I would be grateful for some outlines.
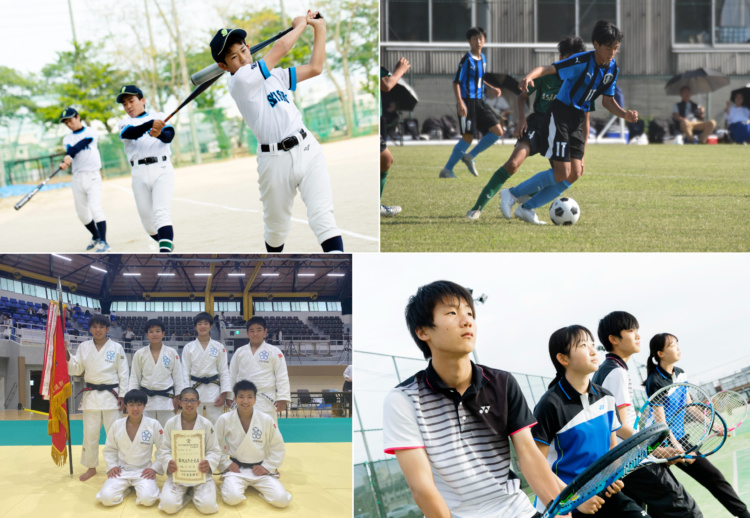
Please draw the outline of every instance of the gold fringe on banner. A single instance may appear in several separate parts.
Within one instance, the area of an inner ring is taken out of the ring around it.
[[[53,460],[57,465],[61,467],[65,465],[67,460],[67,449],[65,446],[62,451],[57,450],[53,444],[52,449],[52,456]]]

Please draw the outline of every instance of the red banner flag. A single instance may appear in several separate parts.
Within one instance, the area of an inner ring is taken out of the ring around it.
[[[44,399],[50,401],[50,408],[48,422],[48,432],[52,439],[52,458],[59,467],[67,462],[67,453],[66,444],[68,437],[67,399],[71,396],[72,392],[66,358],[66,349],[64,341],[64,313],[57,302],[51,301],[49,306],[45,344],[45,350],[40,392]]]

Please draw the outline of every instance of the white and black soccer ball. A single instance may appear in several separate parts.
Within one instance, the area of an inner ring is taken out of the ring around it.
[[[551,219],[555,225],[573,225],[578,221],[580,214],[580,209],[576,201],[571,198],[563,197],[554,201],[550,208],[549,214]]]

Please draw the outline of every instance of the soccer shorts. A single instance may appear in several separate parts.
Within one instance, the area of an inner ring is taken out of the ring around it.
[[[548,128],[547,143],[548,147],[545,153],[545,157],[553,161],[568,162],[572,159],[580,160],[584,157],[585,141],[584,130],[586,113],[563,103],[556,98],[552,103],[547,113],[547,124]]]
[[[380,153],[381,153],[386,150],[386,142],[382,135],[380,137]]]
[[[499,124],[497,117],[494,112],[490,109],[482,99],[470,99],[464,98],[463,101],[467,109],[467,113],[466,117],[458,116],[461,135],[471,134],[476,136],[478,130],[485,134],[489,132],[489,129]]]
[[[528,156],[532,156],[538,153],[543,155],[546,153],[548,144],[547,137],[547,129],[546,114],[534,112],[527,117],[527,128],[523,135],[518,140],[528,142],[530,149]]]

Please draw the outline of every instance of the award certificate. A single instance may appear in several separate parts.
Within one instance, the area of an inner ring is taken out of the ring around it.
[[[196,485],[206,482],[206,474],[199,471],[198,464],[205,458],[205,439],[203,430],[172,430],[171,435],[172,458],[176,462],[178,469],[173,475],[173,482],[185,485]]]

